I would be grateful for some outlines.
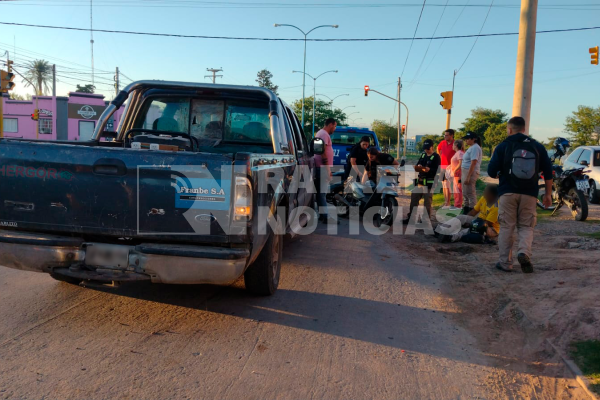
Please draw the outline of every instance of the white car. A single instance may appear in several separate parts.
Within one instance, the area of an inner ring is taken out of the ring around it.
[[[589,202],[595,204],[600,203],[600,146],[580,146],[573,150],[567,157],[563,164],[564,169],[578,168],[585,167],[586,175],[588,175],[590,187],[587,194]]]

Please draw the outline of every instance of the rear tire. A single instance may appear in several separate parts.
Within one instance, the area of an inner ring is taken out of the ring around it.
[[[244,274],[244,280],[246,289],[254,294],[262,296],[268,296],[274,294],[278,287],[280,275],[281,267],[283,244],[283,236],[272,231],[259,255],[252,265],[250,265]],[[277,230],[279,232],[283,231],[282,221],[279,220]]]
[[[595,181],[590,181],[590,186],[588,194],[588,198],[589,202],[593,204],[597,204],[600,203],[600,192],[598,192],[598,189]]]
[[[573,215],[577,221],[586,221],[588,214],[588,206],[587,199],[585,195],[582,191],[574,189],[569,190],[569,195],[573,200],[575,206],[575,210],[571,209]]]

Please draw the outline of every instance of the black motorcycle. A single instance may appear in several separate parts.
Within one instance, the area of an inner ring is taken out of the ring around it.
[[[540,195],[537,203],[538,207],[547,210],[553,210],[551,215],[554,216],[563,206],[567,206],[570,210],[576,221],[585,221],[588,215],[588,202],[585,194],[589,189],[589,177],[583,173],[584,167],[565,170],[559,165],[553,163],[560,160],[561,156],[556,154],[551,157],[553,176],[553,191],[552,193],[553,205],[549,207],[543,206],[543,197],[545,193]],[[545,184],[540,184],[540,188],[545,188]]]

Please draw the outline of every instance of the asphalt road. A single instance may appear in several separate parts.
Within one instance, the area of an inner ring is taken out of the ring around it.
[[[417,268],[379,237],[327,236],[323,227],[314,234],[285,244],[281,286],[273,297],[255,298],[244,292],[242,281],[228,287],[135,284],[114,289],[82,288],[52,280],[49,276],[0,268],[0,398],[133,398],[304,399],[416,399],[507,398],[498,382],[490,382],[498,371],[478,349],[472,336],[452,320],[452,314],[458,312],[441,292],[442,281],[433,268]]]

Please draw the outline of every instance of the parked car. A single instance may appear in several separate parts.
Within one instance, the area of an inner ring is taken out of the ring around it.
[[[334,165],[339,165],[344,166],[349,162],[347,158],[350,151],[354,145],[358,143],[363,136],[371,136],[371,141],[370,146],[374,146],[381,151],[376,133],[366,128],[347,127],[343,127],[338,126],[335,132],[331,135],[332,145],[334,153]]]
[[[573,150],[563,163],[564,169],[577,168],[585,167],[586,175],[588,175],[590,187],[587,193],[588,201],[595,204],[600,203],[600,146],[580,146]]]
[[[304,224],[309,216],[290,218],[298,207],[312,207],[314,195],[292,183],[294,171],[300,168],[313,172],[313,153],[322,154],[323,141],[315,138],[310,146],[293,111],[270,90],[256,87],[157,81],[133,82],[122,90],[101,115],[91,140],[77,142],[0,139],[0,266],[49,273],[56,279],[76,283],[83,281],[115,282],[144,280],[170,284],[227,284],[244,275],[246,288],[259,295],[272,295],[277,288],[281,269],[283,237],[274,233],[276,229],[294,236],[290,223]],[[103,132],[107,122],[129,100],[116,132]]]

